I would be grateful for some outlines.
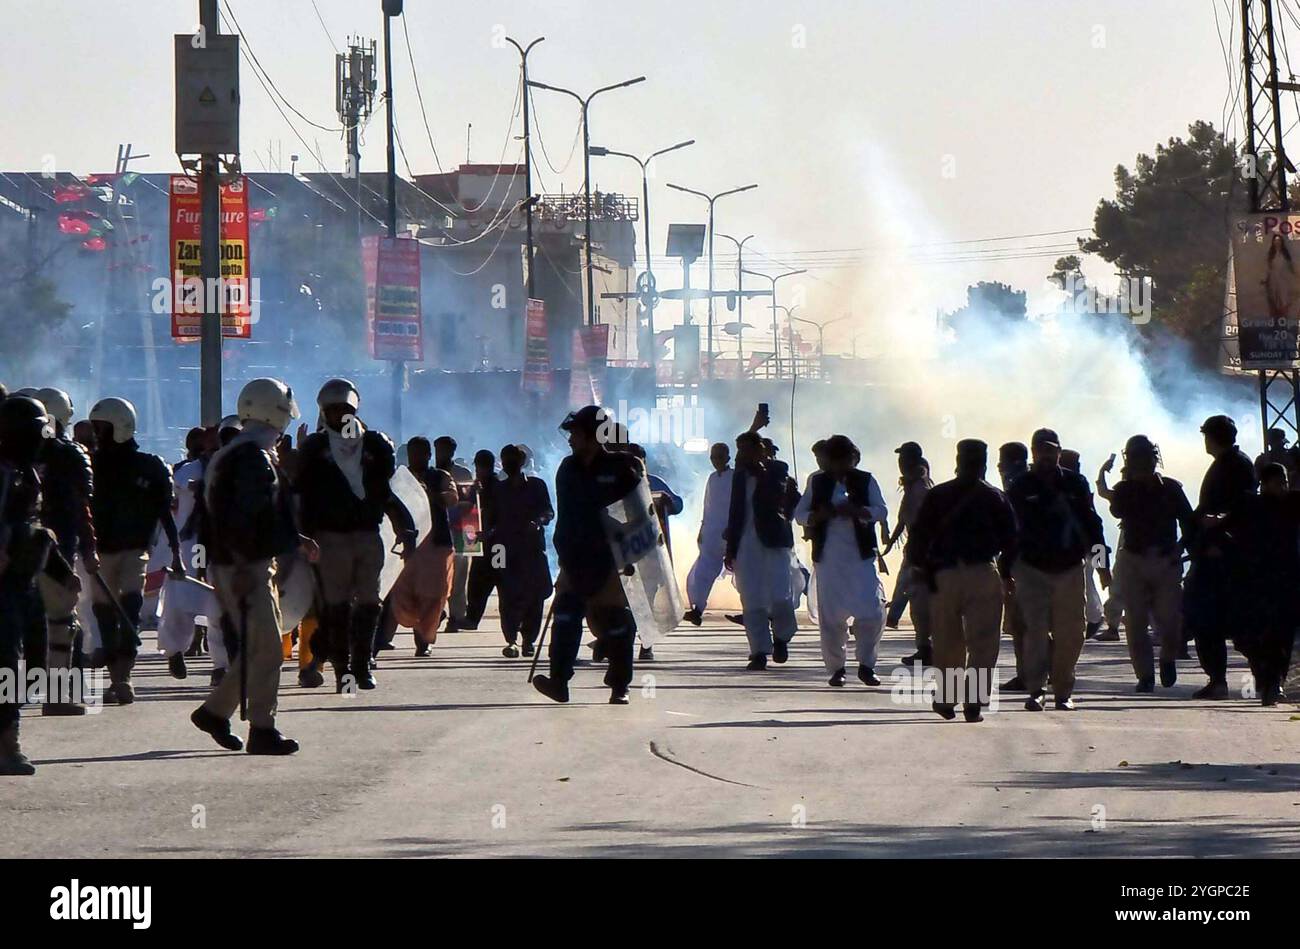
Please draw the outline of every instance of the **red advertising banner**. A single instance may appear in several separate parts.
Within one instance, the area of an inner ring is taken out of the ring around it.
[[[416,239],[369,236],[362,239],[362,261],[367,293],[367,337],[370,353],[374,359],[398,361],[421,361],[423,357],[419,243]]]
[[[609,327],[606,323],[574,329],[570,381],[569,400],[571,408],[578,408],[590,404],[601,404],[603,392],[604,371],[608,354]]]
[[[549,393],[551,386],[551,372],[544,301],[530,298],[527,303],[525,333],[525,350],[521,384],[524,392]]]
[[[172,337],[185,342],[200,338],[202,318],[208,303],[215,306],[221,315],[222,336],[230,338],[250,339],[253,314],[249,238],[248,192],[246,178],[238,175],[220,185],[220,286],[205,287],[202,276],[201,244],[202,212],[197,180],[180,175],[170,177],[169,198],[169,237],[172,286]]]

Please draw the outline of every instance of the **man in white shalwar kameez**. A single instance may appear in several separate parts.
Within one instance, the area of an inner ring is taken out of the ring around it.
[[[857,468],[858,451],[849,438],[836,434],[825,444],[826,470],[815,473],[795,510],[795,519],[807,528],[813,547],[813,583],[815,587],[822,656],[832,686],[843,687],[846,678],[847,644],[852,628],[859,679],[870,686],[881,684],[874,671],[885,619],[883,589],[876,572],[876,526],[887,519],[887,507],[878,484],[870,474]]]
[[[689,608],[685,614],[685,619],[697,626],[701,625],[703,612],[714,584],[724,569],[725,542],[724,537],[730,506],[731,489],[734,472],[730,465],[730,450],[726,444],[720,442],[711,447],[710,460],[715,470],[708,476],[705,488],[701,526],[697,539],[698,549],[697,557],[688,574],[686,583]]]
[[[777,460],[764,458],[760,437],[753,431],[739,435],[726,533],[725,565],[733,571],[735,584],[741,600],[743,623],[748,641],[750,659],[747,669],[751,671],[765,670],[769,654],[777,664],[786,662],[789,644],[797,629],[791,578],[791,551],[794,540],[789,518],[797,498],[797,489],[791,489],[787,466]]]

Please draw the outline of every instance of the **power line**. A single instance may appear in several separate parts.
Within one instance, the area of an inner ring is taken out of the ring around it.
[[[339,48],[333,39],[317,5],[316,0],[311,0],[312,6],[316,14],[316,16],[326,36],[336,53],[339,53]]]
[[[415,64],[409,36],[409,31],[405,16],[401,17],[405,40],[418,102],[424,125],[436,166],[440,173],[444,173],[434,142],[426,110],[423,102],[421,89]]]

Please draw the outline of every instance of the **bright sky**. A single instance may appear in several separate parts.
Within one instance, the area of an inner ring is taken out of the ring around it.
[[[698,144],[663,159],[651,188],[655,253],[661,253],[670,221],[704,221],[704,202],[664,188],[667,181],[710,192],[757,182],[758,190],[718,201],[718,232],[755,238],[747,247],[798,266],[818,262],[803,284],[803,314],[818,319],[895,304],[889,289],[901,256],[923,293],[910,304],[954,307],[975,279],[998,279],[1038,293],[1067,233],[987,244],[934,246],[942,242],[1055,232],[1089,226],[1097,199],[1113,194],[1112,170],[1202,118],[1222,126],[1228,79],[1214,15],[1226,34],[1236,0],[657,0],[482,0],[454,3],[408,0],[406,18],[432,133],[444,170],[466,160],[466,123],[473,123],[471,157],[480,163],[519,159],[523,142],[506,138],[518,83],[518,53],[494,39],[547,37],[530,56],[531,78],[584,91],[644,74],[648,82],[604,95],[592,106],[592,143],[641,154],[693,137]],[[78,0],[0,0],[3,5],[0,168],[38,169],[49,155],[60,171],[109,171],[120,141],[153,155],[136,170],[173,171],[173,34],[195,28],[198,2],[143,0],[110,4]],[[324,127],[335,128],[333,46],[352,34],[381,37],[381,0],[228,0],[252,50],[293,107]],[[581,189],[581,150],[566,165],[578,120],[569,98],[537,90],[535,152],[545,190]],[[245,169],[274,168],[269,152],[301,155],[300,170],[319,168],[244,65],[242,136]],[[401,25],[394,23],[395,115],[415,172],[437,171],[420,115]],[[638,171],[624,159],[596,158],[592,175],[600,188],[640,195]],[[290,112],[295,125],[334,171],[344,156],[339,135],[313,128]],[[377,113],[363,148],[363,170],[384,167],[382,113]],[[839,267],[863,248],[892,257]],[[971,261],[962,248],[1015,259]],[[1108,266],[1085,267],[1095,279],[1110,279]],[[779,266],[749,257],[762,270]]]

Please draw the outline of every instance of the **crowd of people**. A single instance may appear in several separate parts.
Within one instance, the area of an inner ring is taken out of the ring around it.
[[[288,385],[265,377],[242,387],[234,414],[186,436],[185,457],[172,466],[138,446],[134,406],[122,398],[102,398],[79,423],[67,392],[52,388],[0,392],[0,672],[47,671],[43,715],[84,715],[85,703],[53,686],[93,670],[100,678],[104,705],[131,704],[146,601],[160,600],[156,640],[173,678],[188,677],[186,658],[206,651],[212,659],[211,690],[190,720],[224,749],[291,755],[299,746],[275,727],[281,668],[296,644],[300,687],[320,688],[331,671],[336,693],[374,690],[379,660],[402,625],[414,631],[415,657],[428,657],[440,633],[477,629],[495,590],[506,658],[532,657],[549,629],[548,670],[530,678],[539,694],[566,703],[586,626],[613,705],[628,704],[634,662],[655,660],[626,587],[635,570],[610,543],[608,510],[648,482],[660,544],[671,554],[669,520],[686,506],[607,411],[587,405],[562,421],[570,452],[554,471],[555,504],[527,445],[478,450],[471,469],[458,462],[454,438],[414,436],[401,447],[362,420],[360,392],[346,379],[330,379],[317,393],[318,424],[286,433],[300,410]],[[1262,704],[1281,702],[1300,605],[1300,463],[1279,432],[1255,464],[1241,451],[1232,419],[1215,415],[1201,427],[1211,462],[1194,508],[1180,483],[1162,473],[1159,448],[1142,434],[1127,440],[1119,480],[1110,485],[1114,455],[1100,468],[1095,495],[1074,454],[1050,428],[998,449],[999,488],[987,481],[988,445],[973,438],[956,443],[955,477],[937,484],[920,444],[908,442],[897,448],[900,503],[892,530],[886,494],[850,438],[836,433],[812,446],[818,467],[800,487],[763,431],[770,421],[763,405],[733,445],[713,444],[683,620],[700,626],[715,582],[728,571],[739,595],[750,672],[787,662],[802,599],[815,622],[830,687],[845,687],[851,640],[858,681],[876,687],[882,634],[910,611],[917,650],[902,662],[934,671],[933,709],[942,717],[979,721],[995,692],[1024,692],[1026,710],[1075,709],[1076,666],[1087,639],[1116,640],[1121,616],[1138,692],[1173,686],[1190,639],[1209,681],[1197,698],[1226,699],[1229,641],[1246,656]],[[19,743],[20,696],[0,694],[0,775],[35,772]],[[993,682],[1003,632],[1012,639],[1015,675]],[[885,556],[901,544],[902,560],[891,597],[885,597]],[[1106,542],[1097,496],[1121,525],[1114,550]],[[246,741],[231,728],[236,712],[250,723]],[[801,563],[795,531],[808,541],[812,562]]]

